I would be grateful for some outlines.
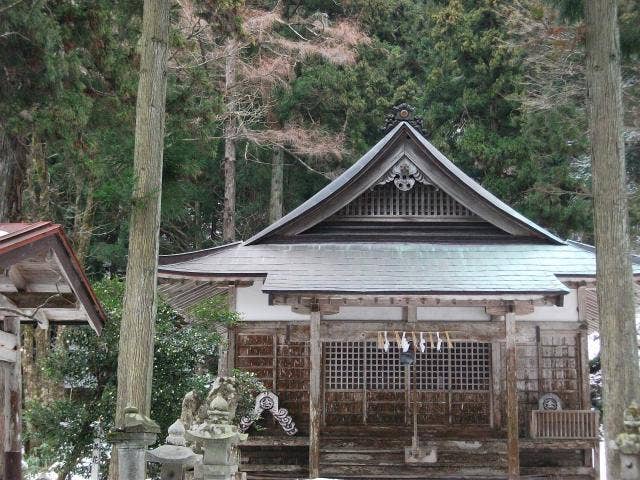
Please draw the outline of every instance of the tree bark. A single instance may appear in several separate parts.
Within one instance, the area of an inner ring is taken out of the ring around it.
[[[269,222],[274,223],[282,217],[283,213],[283,185],[284,163],[284,153],[282,147],[276,147],[276,151],[274,153],[272,164],[271,189],[270,196],[270,207]]]
[[[118,380],[115,424],[116,428],[123,426],[125,408],[130,405],[138,408],[140,412],[146,415],[150,413],[157,284],[157,262],[159,250],[159,237],[166,94],[169,22],[169,0],[144,0],[140,74],[137,99],[134,162],[135,185],[132,198],[127,269],[123,310],[120,332],[117,376]],[[110,478],[117,478],[116,459],[110,466]]]
[[[24,182],[27,156],[26,149],[19,141],[16,137],[12,136],[7,132],[2,124],[0,124],[0,222],[14,222],[20,219],[22,199],[22,189]]]
[[[237,71],[238,41],[232,36],[227,41],[225,48],[225,85],[226,117],[224,127],[224,172],[225,182],[223,216],[223,241],[227,243],[235,241],[236,192],[236,148],[237,126],[235,94],[235,87]]]
[[[77,258],[81,265],[84,265],[85,260],[89,250],[91,235],[93,228],[93,220],[95,211],[94,192],[94,182],[90,181],[87,191],[84,208],[77,207],[74,218],[74,230],[72,235],[74,246],[74,250]]]
[[[612,478],[620,478],[619,457],[616,451],[610,448],[610,441],[623,431],[623,411],[631,401],[640,399],[640,375],[638,367],[638,351],[635,320],[633,279],[629,253],[630,247],[628,227],[627,193],[624,154],[619,36],[617,20],[617,5],[615,0],[586,0],[585,7],[587,66],[586,70],[587,90],[587,103],[591,145],[594,209],[594,228],[597,257],[597,287],[600,323],[604,421],[608,475]]]

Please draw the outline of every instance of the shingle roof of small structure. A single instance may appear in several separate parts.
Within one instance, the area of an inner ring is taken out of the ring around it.
[[[228,276],[265,277],[263,291],[272,293],[277,292],[404,293],[439,294],[464,292],[469,294],[514,293],[568,293],[567,289],[556,276],[573,277],[595,277],[595,255],[574,245],[520,244],[508,244],[374,243],[323,243],[319,244],[267,244],[251,245],[237,244],[202,252],[194,258],[179,255],[165,257],[159,271],[161,275],[179,275],[205,277]]]
[[[26,280],[30,280],[29,276],[33,276],[45,283],[44,279],[53,282],[53,292],[41,292],[56,294],[58,289],[57,283],[67,284],[76,297],[82,308],[80,311],[74,304],[69,305],[68,309],[78,313],[79,317],[90,323],[96,332],[100,333],[106,320],[106,315],[91,286],[80,264],[62,227],[51,222],[44,221],[35,223],[0,223],[0,270],[9,268],[15,265],[25,267],[24,262],[32,262],[28,275],[23,271],[22,275]],[[53,252],[58,261],[52,265],[44,260],[37,260],[47,252]],[[11,284],[7,284],[8,288],[16,290]],[[34,305],[37,307],[45,310],[43,305]]]

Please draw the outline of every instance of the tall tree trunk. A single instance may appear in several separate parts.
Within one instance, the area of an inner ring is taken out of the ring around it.
[[[95,211],[94,190],[94,181],[91,180],[88,187],[84,204],[84,208],[77,207],[74,218],[74,230],[72,235],[74,246],[74,250],[79,262],[83,265],[89,250],[89,248],[93,226],[93,219]]]
[[[22,189],[24,181],[26,167],[27,153],[25,146],[21,144],[18,138],[9,134],[4,127],[4,125],[0,124],[0,222],[10,222],[19,220],[21,215]]]
[[[23,209],[23,218],[32,221],[51,219],[52,217],[50,205],[51,203],[51,194],[49,174],[47,164],[43,143],[39,141],[37,134],[34,129],[31,134],[31,142],[29,148],[26,176],[26,184],[24,188]]]
[[[615,0],[587,0],[585,6],[587,65],[587,102],[590,131],[593,181],[595,240],[597,256],[597,285],[600,322],[604,420],[608,476],[614,480],[620,477],[619,458],[615,450],[610,448],[610,441],[623,431],[623,411],[631,401],[640,399],[640,375],[638,365],[638,351],[635,322],[633,278],[629,253],[630,248],[628,226],[627,193],[624,155],[619,37],[617,21],[617,6]]]
[[[224,172],[225,182],[223,216],[223,241],[226,243],[235,241],[236,194],[236,149],[237,127],[235,91],[238,49],[238,42],[232,35],[227,41],[225,48],[225,82],[226,116],[224,128]]]
[[[270,197],[270,205],[269,222],[273,223],[281,218],[283,214],[283,185],[284,163],[284,150],[280,147],[276,147],[272,162],[271,188]]]
[[[118,380],[115,426],[122,428],[125,408],[130,405],[138,408],[140,412],[146,415],[150,413],[157,284],[157,264],[159,249],[159,236],[166,93],[169,22],[169,0],[144,0],[140,74],[137,97],[134,160],[135,185],[132,198],[127,269],[123,310],[120,332],[117,376]],[[117,478],[116,460],[111,463],[110,478]]]

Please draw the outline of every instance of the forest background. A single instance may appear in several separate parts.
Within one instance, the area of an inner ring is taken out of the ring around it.
[[[298,0],[294,1],[176,0],[172,5],[162,201],[161,253],[170,254],[222,244],[225,200],[225,145],[229,140],[229,121],[234,124],[235,173],[234,238],[248,238],[280,213],[291,210],[337,176],[382,136],[381,125],[391,107],[406,100],[423,118],[427,138],[481,184],[516,209],[563,237],[593,243],[589,150],[585,112],[584,35],[581,1],[415,0]],[[58,461],[59,478],[65,478],[90,451],[99,417],[106,430],[113,414],[117,336],[131,205],[133,146],[142,3],[134,0],[6,0],[0,7],[0,220],[17,221],[48,219],[63,224],[110,315],[110,326],[99,340],[82,329],[40,335],[25,327],[25,372],[27,457],[36,471]],[[235,321],[219,305],[211,304],[199,320],[188,325],[168,308],[160,311],[154,376],[155,416],[164,426],[177,415],[181,394],[203,383],[214,368],[217,338],[205,321]],[[625,137],[632,246],[638,252],[640,242],[640,4],[632,0],[619,1],[623,72]],[[172,366],[184,373],[184,381],[162,392],[162,378],[173,378]],[[237,80],[229,85],[230,58]]]

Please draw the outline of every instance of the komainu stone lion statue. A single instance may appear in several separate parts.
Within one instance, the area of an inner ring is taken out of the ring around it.
[[[207,408],[218,394],[225,399],[229,406],[229,415],[231,419],[235,418],[236,411],[238,403],[238,397],[236,379],[232,377],[217,377],[208,393],[206,399],[194,391],[187,392],[182,402],[181,420],[186,430],[190,430],[194,426],[203,423],[207,418]]]

